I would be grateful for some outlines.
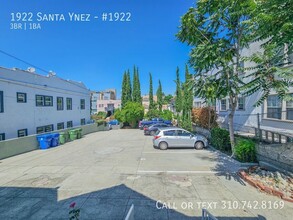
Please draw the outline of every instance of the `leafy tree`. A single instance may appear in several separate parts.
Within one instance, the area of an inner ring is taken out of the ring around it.
[[[144,114],[144,109],[142,105],[138,103],[134,102],[128,102],[122,110],[116,110],[115,115],[114,115],[116,119],[124,123],[129,123],[129,125],[133,128],[134,128],[138,125],[138,121],[142,119]]]
[[[293,46],[292,36],[293,36],[293,0],[269,0],[271,1],[263,0],[256,0],[254,5],[253,3],[251,11],[254,11],[254,15],[250,22],[253,29],[253,33],[256,41],[262,40],[266,42],[266,44],[271,43],[284,48],[284,44],[286,44],[288,52],[292,52]]]
[[[149,119],[149,120],[153,118],[157,118],[160,117],[160,111],[158,109],[152,108],[154,109],[151,109],[147,112],[145,116],[147,116],[145,117]]]
[[[284,60],[284,54],[282,48],[278,47],[275,43],[265,44],[264,48],[265,48],[263,53],[259,52],[255,53],[250,57],[246,59],[253,62],[257,65],[246,69],[252,71],[252,73],[247,75],[246,78],[253,77],[253,79],[242,87],[244,95],[251,95],[256,92],[261,90],[262,92],[261,96],[255,104],[256,106],[260,106],[268,97],[271,91],[274,90],[278,94],[279,98],[287,100],[291,100],[292,96],[288,94],[290,86],[293,86],[293,68],[280,68],[280,67]]]
[[[163,104],[170,104],[173,98],[174,97],[170,94],[166,95],[163,95]]]
[[[203,74],[207,72],[214,72],[219,89],[217,94],[219,98],[228,96],[231,109],[229,113],[229,132],[233,153],[235,144],[233,121],[239,94],[240,93],[239,86],[242,83],[238,76],[241,72],[241,49],[247,46],[250,40],[250,30],[249,25],[246,21],[251,17],[251,6],[254,4],[252,0],[248,0],[233,2],[226,0],[219,1],[205,0],[198,0],[195,8],[190,8],[188,12],[182,17],[181,22],[180,30],[177,35],[179,40],[193,46],[190,55],[190,64],[198,74]]]
[[[157,100],[159,111],[162,111],[163,99],[163,95],[161,82],[159,79],[159,83],[158,88],[156,93],[157,97]]]
[[[169,110],[164,110],[160,112],[160,117],[164,119],[165,120],[170,120],[170,122],[173,118],[173,113]]]
[[[149,73],[149,110],[154,109],[154,105],[153,94],[153,90],[152,77],[151,73]]]
[[[177,66],[176,73],[176,82],[175,80],[176,86],[176,92],[175,103],[175,107],[177,114],[181,112],[182,110],[182,94],[181,85],[179,73],[179,69]]]

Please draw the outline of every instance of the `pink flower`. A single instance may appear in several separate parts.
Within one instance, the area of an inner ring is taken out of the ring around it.
[[[75,202],[74,202],[70,204],[70,208],[74,208],[76,204]]]

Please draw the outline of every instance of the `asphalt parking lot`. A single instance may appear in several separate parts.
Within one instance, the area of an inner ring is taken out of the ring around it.
[[[276,197],[261,193],[241,180],[235,173],[241,165],[216,152],[210,150],[174,149],[163,151],[153,148],[150,136],[144,136],[143,131],[134,129],[126,130],[122,129],[94,133],[87,135],[83,138],[52,149],[35,151],[5,159],[0,161],[0,219],[68,219],[69,206],[73,201],[81,211],[80,219],[124,219],[131,205],[134,204],[135,219],[200,219],[202,208],[206,208],[213,214],[220,219],[291,219],[293,215],[293,204],[283,201]],[[271,204],[275,204],[272,208]]]

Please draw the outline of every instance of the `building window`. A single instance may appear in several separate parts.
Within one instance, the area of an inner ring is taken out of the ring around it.
[[[276,95],[269,95],[267,101],[267,118],[270,118],[281,119],[282,113],[282,100]]]
[[[81,123],[80,121],[81,125],[85,125],[85,118],[81,119]]]
[[[227,100],[226,99],[222,99],[220,103],[220,110],[222,111],[226,111],[227,109]]]
[[[36,106],[53,106],[53,98],[52,96],[36,95]]]
[[[245,110],[245,97],[238,97],[238,110]]]
[[[54,130],[54,127],[52,123],[51,125],[41,126],[36,128],[36,132],[37,134],[46,132],[50,132]]]
[[[0,141],[5,140],[5,133],[0,133]]]
[[[20,103],[26,103],[27,101],[27,94],[25,93],[17,92],[17,102]]]
[[[27,130],[28,129],[21,129],[19,130],[18,131],[18,137],[23,137],[28,135]]]
[[[0,113],[4,112],[4,102],[3,91],[0,91]]]
[[[66,102],[67,110],[72,110],[72,98],[66,98]]]
[[[85,109],[85,99],[81,99],[80,102],[80,109]]]
[[[51,96],[44,96],[45,98],[45,106],[53,106],[53,97]]]
[[[60,122],[62,123],[57,123],[57,130],[61,130],[64,129],[64,122]]]
[[[104,104],[99,104],[100,109],[102,107],[104,107]]]
[[[287,101],[286,104],[286,119],[289,120],[293,120],[293,101]],[[293,94],[290,95],[293,97]]]
[[[201,102],[194,102],[194,107],[197,108],[201,108],[202,106],[201,107]],[[119,105],[118,104],[118,106],[119,106]]]
[[[69,128],[73,127],[73,122],[71,121],[67,121],[67,128]]]
[[[63,110],[64,109],[63,102],[63,97],[57,97],[57,110]]]

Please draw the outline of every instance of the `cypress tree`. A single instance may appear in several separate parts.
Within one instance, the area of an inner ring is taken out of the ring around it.
[[[138,103],[142,104],[141,90],[139,76],[138,66],[136,69],[137,78],[136,76],[137,80],[137,95],[138,97],[137,96],[138,102]]]
[[[149,87],[149,110],[152,110],[154,107],[153,92],[152,77],[151,73],[149,73],[149,81],[150,79],[149,84],[150,82]]]
[[[131,83],[130,72],[128,69],[127,74],[127,78],[126,76],[127,80],[126,85],[126,89],[127,93],[125,94],[127,94],[126,99],[128,101],[132,101],[132,88]]]
[[[176,86],[176,91],[175,106],[176,112],[179,114],[182,110],[182,93],[180,79],[179,73],[179,69],[177,66],[176,75],[176,82],[175,80]]]
[[[138,87],[137,81],[137,77],[136,68],[134,65],[133,80],[133,88],[132,92],[133,100],[134,102],[138,102],[137,97],[138,90],[137,85]]]
[[[123,75],[122,88],[121,101],[121,105],[122,109],[126,104],[127,100],[126,96],[127,98],[127,91],[126,87],[127,81],[127,76],[125,71]]]
[[[191,114],[193,103],[193,92],[190,81],[192,77],[190,73],[189,72],[188,67],[186,64],[185,77],[185,81],[183,87],[183,98],[182,103],[183,101],[182,108],[183,112],[182,113],[182,127],[187,130],[192,131]]]
[[[162,111],[163,97],[163,95],[161,82],[159,79],[159,85],[156,93],[157,97],[157,101],[159,109],[159,111]]]

